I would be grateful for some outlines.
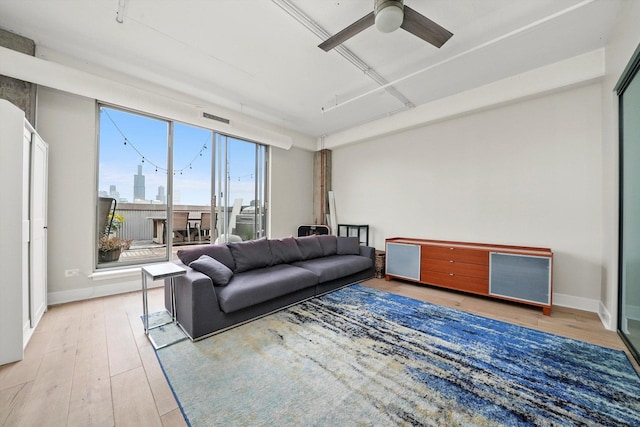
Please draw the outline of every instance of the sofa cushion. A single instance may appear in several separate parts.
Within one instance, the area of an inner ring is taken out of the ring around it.
[[[266,267],[270,265],[272,260],[272,256],[268,241],[265,239],[260,239],[241,242],[227,243],[235,262],[235,267],[234,272],[238,273],[250,270]]]
[[[210,277],[214,285],[219,286],[224,286],[228,284],[233,275],[232,270],[220,262],[207,255],[203,255],[196,260],[191,262],[188,266]]]
[[[317,238],[322,248],[324,256],[328,256],[337,254],[337,240],[336,236],[332,235],[318,235]]]
[[[288,237],[289,238],[277,239],[272,239],[268,240],[271,251],[272,257],[271,265],[285,264],[302,260],[302,254],[294,238]]]
[[[316,235],[311,235],[309,236],[299,237],[295,240],[301,252],[303,260],[311,259],[320,257],[324,256],[323,250],[318,239]]]
[[[337,236],[337,255],[359,255],[360,251],[360,244],[357,237]]]
[[[235,268],[235,261],[227,245],[222,244],[220,245],[200,245],[185,249],[181,249],[177,251],[177,255],[184,265],[188,265],[199,258],[203,255],[207,255],[223,264],[233,271]]]
[[[286,264],[257,269],[235,274],[228,286],[215,288],[220,308],[224,313],[230,313],[245,308],[303,289],[314,286],[318,283],[318,278],[311,271]]]
[[[306,269],[314,273],[319,278],[319,283],[324,283],[339,278],[348,276],[373,267],[373,261],[369,258],[357,255],[336,255],[332,256],[301,261],[291,264],[294,266]]]

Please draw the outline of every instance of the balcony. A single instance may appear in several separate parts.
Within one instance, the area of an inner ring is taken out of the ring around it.
[[[129,248],[121,252],[119,258],[115,261],[100,264],[101,266],[110,267],[120,264],[128,264],[158,261],[165,259],[167,251],[167,234],[172,240],[172,253],[170,259],[177,260],[176,252],[185,246],[215,243],[221,218],[226,218],[228,227],[232,234],[240,236],[242,240],[250,240],[264,235],[263,231],[256,233],[256,222],[264,224],[264,220],[257,221],[255,210],[252,206],[239,207],[240,212],[234,215],[232,207],[216,207],[216,220],[210,222],[210,230],[201,230],[200,221],[203,213],[210,213],[210,206],[187,205],[174,205],[174,212],[188,212],[188,235],[183,237],[174,238],[173,233],[166,229],[166,205],[137,203],[118,203],[115,213],[123,218],[120,228],[113,234],[123,240],[130,240],[131,244]]]

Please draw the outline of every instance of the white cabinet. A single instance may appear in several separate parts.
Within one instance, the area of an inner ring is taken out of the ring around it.
[[[6,100],[0,100],[0,185],[2,189],[0,208],[0,304],[0,365],[23,359],[24,348],[47,307],[46,269],[47,265],[47,181],[48,147],[26,120],[23,112]]]

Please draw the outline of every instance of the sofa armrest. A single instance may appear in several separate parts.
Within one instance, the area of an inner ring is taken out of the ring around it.
[[[360,256],[364,256],[370,258],[374,263],[375,265],[375,249],[374,247],[364,246],[360,246]]]
[[[187,266],[182,265],[186,270],[187,274],[175,277],[175,289],[177,320],[186,332],[192,337],[196,337],[200,334],[198,330],[199,326],[202,322],[202,318],[215,317],[221,315],[217,295],[211,279],[206,275]],[[167,303],[169,298],[168,281],[165,287],[165,303]],[[167,306],[169,310],[170,301]]]

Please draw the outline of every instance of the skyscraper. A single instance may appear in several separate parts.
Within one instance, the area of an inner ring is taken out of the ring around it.
[[[109,193],[109,197],[116,199],[116,201],[120,201],[120,193],[117,191],[116,186],[117,185],[110,185]]]
[[[142,173],[142,165],[138,165],[138,173],[134,177],[134,202],[141,201],[145,201],[145,177]]]
[[[165,189],[164,186],[160,185],[159,187],[158,185],[158,192],[155,199],[163,203],[166,203]]]

